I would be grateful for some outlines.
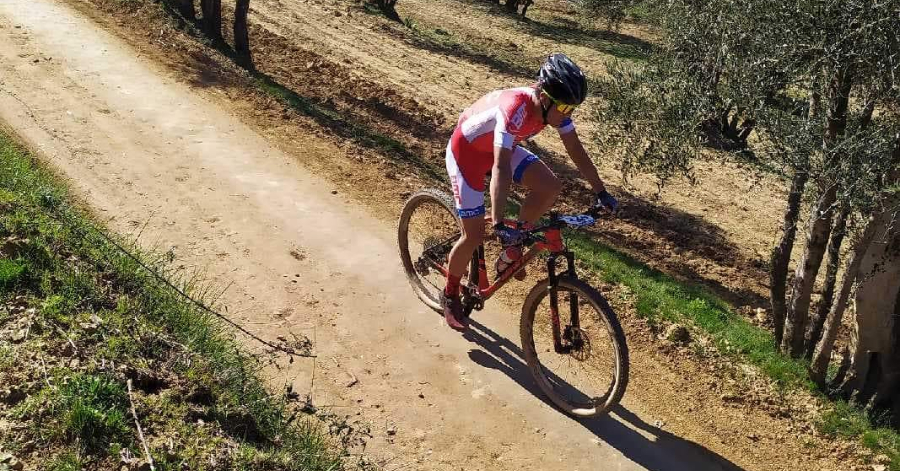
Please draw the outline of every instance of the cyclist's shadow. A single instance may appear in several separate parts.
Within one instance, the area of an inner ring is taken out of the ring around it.
[[[651,471],[684,471],[707,470],[744,471],[740,467],[696,443],[678,437],[646,423],[635,414],[620,405],[611,410],[618,420],[608,415],[597,418],[578,419],[577,422],[592,432],[600,439],[618,450],[629,459]],[[518,345],[471,318],[470,328],[463,336],[481,348],[468,351],[470,359],[481,366],[501,371],[525,389],[549,405],[553,406],[535,384]],[[656,440],[649,440],[632,428],[640,429],[655,436]],[[560,377],[553,377],[556,384],[567,384]]]

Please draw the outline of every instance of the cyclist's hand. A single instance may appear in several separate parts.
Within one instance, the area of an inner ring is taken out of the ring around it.
[[[523,243],[525,238],[524,233],[517,229],[511,228],[502,223],[498,223],[493,226],[494,234],[498,239],[502,246],[506,247],[512,245],[518,245]]]
[[[605,190],[603,190],[595,195],[595,199],[593,209],[598,209],[606,211],[610,213],[616,213],[618,206],[618,200]]]

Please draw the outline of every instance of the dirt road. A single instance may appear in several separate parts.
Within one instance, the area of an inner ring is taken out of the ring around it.
[[[222,299],[232,317],[268,340],[292,332],[309,336],[315,342],[316,360],[298,361],[271,372],[273,390],[289,382],[301,393],[309,392],[315,404],[371,426],[372,434],[365,452],[387,469],[634,470],[742,469],[704,448],[652,426],[657,421],[627,395],[623,408],[614,416],[585,421],[571,420],[546,404],[536,392],[519,355],[515,317],[492,306],[479,315],[473,334],[464,338],[451,330],[415,299],[400,270],[391,227],[386,227],[335,189],[268,144],[261,136],[190,88],[68,8],[49,0],[3,0],[0,4],[0,118],[70,181],[74,189],[113,230],[134,235],[146,224],[138,241],[144,246],[173,251],[185,271],[200,270],[218,286],[230,286]],[[342,150],[333,144],[312,137],[304,144],[308,159]]]

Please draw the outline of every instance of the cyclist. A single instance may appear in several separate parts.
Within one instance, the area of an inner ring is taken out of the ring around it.
[[[449,253],[448,274],[442,301],[445,319],[449,326],[456,330],[466,330],[459,293],[460,280],[474,251],[482,242],[484,235],[484,206],[485,176],[490,173],[491,218],[494,222],[493,231],[505,251],[522,243],[522,229],[531,227],[554,203],[562,188],[561,181],[539,158],[517,144],[532,137],[549,125],[557,128],[568,155],[595,192],[595,204],[614,212],[619,202],[610,195],[577,135],[570,115],[584,100],[587,94],[586,78],[578,66],[564,54],[551,54],[538,71],[538,81],[533,86],[494,91],[481,98],[462,113],[447,147],[445,160],[454,196],[456,208],[463,225],[462,235]],[[528,188],[528,194],[521,206],[515,229],[502,223],[511,181]],[[508,266],[509,259],[498,258],[496,267],[499,273]]]

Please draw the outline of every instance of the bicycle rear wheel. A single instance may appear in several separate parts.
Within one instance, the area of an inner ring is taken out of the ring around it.
[[[446,277],[434,265],[446,266],[447,258],[451,249],[461,235],[461,225],[452,198],[444,192],[433,189],[427,189],[416,193],[408,199],[401,213],[398,226],[398,241],[401,260],[407,277],[415,293],[428,306],[440,312],[442,311],[440,297],[445,285]]]
[[[605,413],[622,398],[628,382],[628,352],[624,334],[616,316],[602,295],[589,285],[578,279],[562,276],[559,280],[557,291],[560,334],[571,347],[569,351],[557,352],[554,344],[548,280],[541,281],[532,289],[524,304],[520,327],[522,346],[527,364],[537,384],[553,403],[565,412],[576,417],[591,417]],[[579,329],[571,327],[572,305],[578,306]]]

